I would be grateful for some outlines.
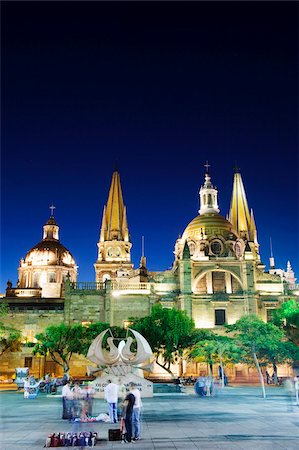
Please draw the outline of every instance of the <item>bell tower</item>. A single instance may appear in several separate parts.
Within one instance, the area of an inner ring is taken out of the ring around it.
[[[128,276],[133,267],[131,260],[131,249],[132,245],[130,241],[127,221],[126,208],[124,204],[120,180],[120,176],[118,171],[114,171],[108,197],[107,205],[104,206],[100,236],[98,243],[98,258],[95,264],[96,282],[103,282],[107,279],[114,279],[118,277],[120,271],[123,276]]]
[[[205,165],[206,170],[205,175],[205,181],[203,186],[201,186],[199,194],[200,194],[200,208],[198,212],[201,215],[209,213],[210,214],[219,214],[218,202],[217,198],[218,194],[216,187],[214,187],[211,181],[211,177],[209,173],[209,168],[210,166],[207,161]]]

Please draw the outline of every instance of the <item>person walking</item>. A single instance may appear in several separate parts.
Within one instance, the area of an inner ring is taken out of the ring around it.
[[[110,422],[112,423],[116,423],[118,422],[117,413],[118,393],[118,386],[115,382],[114,384],[110,379],[106,381],[108,382],[107,386],[104,389],[104,397],[108,404]]]
[[[132,381],[129,386],[130,393],[134,395],[135,399],[135,401],[133,407],[132,421],[133,429],[133,441],[136,441],[140,439],[141,435],[140,421],[141,409],[142,405],[141,398],[140,390],[138,389],[136,384]]]

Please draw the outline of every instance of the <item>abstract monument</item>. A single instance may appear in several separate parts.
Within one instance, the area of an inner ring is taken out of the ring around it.
[[[115,345],[116,338],[114,338],[110,329],[106,329],[97,336],[92,343],[88,351],[87,358],[98,366],[94,367],[88,366],[88,373],[102,373],[92,383],[96,396],[100,397],[104,397],[104,389],[107,384],[107,380],[112,379],[117,385],[124,385],[127,389],[130,382],[134,382],[140,391],[142,397],[153,397],[153,383],[145,379],[143,373],[144,368],[151,372],[151,365],[153,361],[153,354],[150,345],[142,335],[135,330],[128,328],[127,333],[127,337]],[[103,347],[104,337],[109,331],[110,335],[107,339],[107,345],[109,350]],[[135,351],[130,350],[133,345],[137,348]],[[133,336],[129,336],[129,331]]]

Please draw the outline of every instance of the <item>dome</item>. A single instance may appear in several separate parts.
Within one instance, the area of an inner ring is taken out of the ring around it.
[[[233,225],[221,215],[214,213],[211,214],[205,214],[196,216],[187,226],[182,236],[182,240],[193,239],[195,240],[203,238],[205,236],[217,235],[221,235],[226,238],[232,234],[237,237],[237,232],[233,229]]]
[[[56,265],[70,267],[75,267],[75,262],[73,257],[69,250],[65,247],[57,240],[51,240],[43,239],[43,240],[30,249],[27,253],[24,260],[25,263],[30,263],[30,265],[38,265],[42,266],[49,265]]]
[[[39,296],[47,298],[60,298],[63,294],[63,287],[67,276],[72,282],[76,282],[77,276],[77,267],[74,258],[67,248],[62,245],[59,240],[59,227],[52,215],[43,227],[43,239],[29,250],[26,254],[25,258],[20,260],[20,265],[18,269],[18,283],[20,288],[25,289],[39,289]],[[26,290],[25,296],[28,294]]]
[[[59,227],[52,215],[43,228],[43,239],[28,251],[24,260],[25,265],[34,266],[46,266],[53,265],[69,267],[75,267],[75,262],[73,256],[59,241]]]

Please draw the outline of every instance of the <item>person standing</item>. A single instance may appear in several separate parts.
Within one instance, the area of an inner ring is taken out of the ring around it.
[[[86,384],[82,392],[83,408],[85,411],[87,416],[90,417],[92,416],[93,399],[94,395],[94,391],[91,385],[88,384],[87,386]]]
[[[118,403],[117,412],[118,418],[120,418],[122,417],[122,413],[123,403],[125,398],[127,394],[127,390],[125,385],[123,384],[122,379],[120,376],[117,381],[118,383]]]
[[[299,406],[299,380],[298,376],[295,376],[294,379],[294,386],[296,398],[296,405]]]
[[[80,383],[77,381],[76,381],[73,388],[72,387],[73,399],[73,408],[74,418],[79,418],[81,413],[81,406],[80,404],[82,396],[82,391],[80,387]]]
[[[29,396],[29,392],[30,384],[29,379],[27,376],[24,380],[24,398],[28,398]]]
[[[130,391],[129,391],[123,403],[123,407],[122,416],[124,420],[125,428],[124,441],[122,442],[131,443],[132,441],[132,431],[133,425],[132,421],[134,402],[135,404],[135,398],[134,394]]]
[[[138,389],[136,384],[132,381],[129,386],[130,390],[130,393],[134,394],[135,400],[133,408],[132,420],[133,430],[133,440],[135,441],[140,439],[141,435],[140,423],[141,407],[142,407],[140,390]]]
[[[73,393],[70,387],[70,383],[68,382],[63,386],[62,391],[63,409],[63,413],[62,418],[64,419],[68,419],[70,423],[73,417],[73,411],[72,413],[73,407]]]
[[[115,382],[114,384],[110,379],[106,381],[108,382],[107,386],[104,389],[104,397],[108,404],[109,410],[109,414],[110,422],[112,423],[116,423],[118,422],[117,413],[118,391],[118,386]]]

